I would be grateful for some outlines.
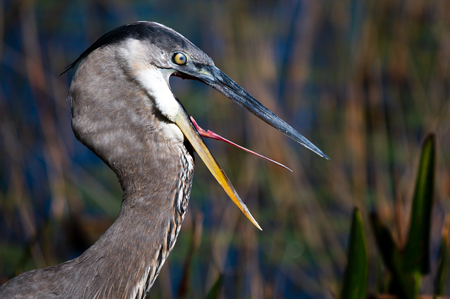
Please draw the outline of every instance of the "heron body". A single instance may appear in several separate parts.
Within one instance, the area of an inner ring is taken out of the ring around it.
[[[69,68],[81,61],[72,81],[68,96],[72,105],[72,127],[77,138],[105,162],[116,174],[123,190],[123,199],[120,213],[116,221],[99,240],[79,257],[58,265],[26,272],[0,286],[0,298],[144,298],[153,284],[175,243],[185,215],[190,195],[194,165],[193,152],[196,151],[228,194],[249,219],[256,223],[201,140],[180,103],[171,92],[168,80],[171,75],[202,81],[218,90],[284,133],[321,155],[326,157],[322,152],[257,101],[213,65],[213,60],[176,31],[157,23],[139,22],[120,27],[104,35],[82,54]]]

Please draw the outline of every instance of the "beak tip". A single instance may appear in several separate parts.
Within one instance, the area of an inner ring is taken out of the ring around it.
[[[253,219],[251,222],[261,231],[263,231],[263,230],[260,225],[256,222],[257,221]]]
[[[263,230],[259,224],[252,215],[247,207],[244,203],[240,202],[238,206],[251,223],[261,231],[263,231]],[[235,204],[237,204],[236,201]]]
[[[301,144],[309,149],[321,157],[326,158],[324,159],[329,160],[331,159],[318,148],[314,145],[308,141],[308,143],[306,144],[302,142]]]

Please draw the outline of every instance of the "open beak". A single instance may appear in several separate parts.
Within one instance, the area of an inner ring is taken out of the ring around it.
[[[175,118],[175,124],[178,126],[207,167],[228,195],[236,205],[244,214],[258,229],[263,230],[251,214],[247,207],[240,198],[233,186],[224,172],[218,164],[201,138],[191,122],[186,112],[180,104],[179,106],[179,110]]]
[[[254,98],[218,68],[212,65],[197,65],[195,70],[191,69],[184,70],[184,73],[212,87],[220,92],[261,119],[281,132],[320,156],[329,160],[329,157],[302,135],[299,133],[288,124]]]
[[[229,98],[281,132],[322,157],[329,159],[323,152],[288,124],[259,102],[219,69],[212,65],[195,64],[195,67],[179,69],[177,75],[183,78],[195,79],[203,82],[217,90]],[[240,198],[229,180],[204,143],[198,132],[194,127],[186,112],[180,102],[179,110],[175,119],[175,123],[181,130],[210,171],[228,195],[249,220],[259,229],[262,230],[246,206]]]

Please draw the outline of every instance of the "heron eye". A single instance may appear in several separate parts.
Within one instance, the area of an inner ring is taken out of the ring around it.
[[[173,62],[179,65],[183,65],[186,64],[187,60],[186,54],[185,56],[183,53],[175,53],[173,57]]]

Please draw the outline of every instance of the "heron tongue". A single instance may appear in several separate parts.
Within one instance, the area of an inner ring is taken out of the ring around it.
[[[198,132],[202,137],[209,138],[225,142],[236,147],[254,155],[260,158],[272,163],[276,165],[284,168],[292,172],[292,170],[286,166],[276,161],[257,153],[237,144],[211,131],[202,129],[196,122],[192,116],[191,115],[190,119]]]
[[[204,143],[198,132],[194,127],[187,114],[180,103],[179,110],[174,119],[175,124],[178,126],[199,156],[224,190],[236,205],[244,214],[258,229],[262,230],[259,225],[253,217],[247,207],[242,201],[233,186]]]

